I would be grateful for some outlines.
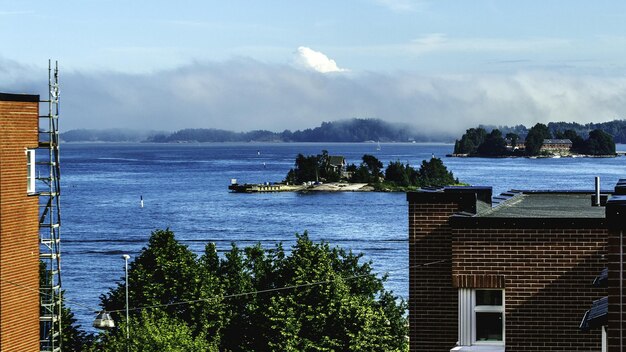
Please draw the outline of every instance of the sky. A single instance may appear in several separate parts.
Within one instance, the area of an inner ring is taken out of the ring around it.
[[[59,60],[61,87],[61,129],[94,128],[123,128],[173,131],[184,128],[217,128],[238,131],[300,129],[318,126],[321,122],[355,118],[379,118],[387,121],[408,123],[426,132],[456,134],[479,124],[512,125],[554,121],[601,122],[626,117],[626,2],[563,0],[538,1],[480,0],[448,0],[242,1],[81,0],[47,1],[0,1],[0,92],[47,94],[47,59]]]

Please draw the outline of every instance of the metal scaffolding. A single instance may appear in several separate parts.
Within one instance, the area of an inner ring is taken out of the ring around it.
[[[62,304],[60,249],[60,227],[61,223],[60,194],[59,133],[58,131],[59,99],[58,62],[49,62],[48,72],[49,76],[48,99],[40,101],[48,106],[48,113],[39,116],[39,146],[37,154],[37,189],[39,196],[39,224],[40,258],[45,268],[41,269],[40,286],[40,352],[56,352],[61,351],[61,320]]]

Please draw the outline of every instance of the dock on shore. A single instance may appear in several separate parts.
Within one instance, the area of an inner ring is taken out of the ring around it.
[[[228,189],[235,193],[255,193],[278,192],[354,192],[373,191],[372,187],[365,183],[345,183],[341,182],[324,184],[320,183],[316,183],[297,185],[292,185],[281,183],[246,184],[240,184],[233,182],[229,185]]]
[[[228,189],[236,193],[250,193],[273,192],[290,192],[299,191],[305,188],[307,186],[299,185],[275,184],[240,184],[234,183],[229,185]]]

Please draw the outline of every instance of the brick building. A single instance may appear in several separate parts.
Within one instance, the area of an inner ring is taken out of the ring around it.
[[[573,143],[570,139],[544,139],[541,147],[539,152],[558,153],[570,153]]]
[[[0,351],[38,351],[40,347],[39,302],[39,246],[38,197],[35,191],[35,179],[34,150],[38,147],[39,95],[4,94],[0,93]]]
[[[608,295],[608,351],[621,351],[620,344],[626,337],[621,326],[623,319],[619,314],[620,292],[620,251],[621,227],[626,226],[626,199],[620,197],[619,183],[605,206],[592,206],[592,192],[568,192],[512,191],[492,198],[491,187],[451,187],[432,192],[413,192],[408,194],[409,208],[410,293],[409,302],[410,351],[602,351],[603,335],[600,329],[579,330],[581,319],[594,302]],[[591,284],[608,264],[608,288]]]

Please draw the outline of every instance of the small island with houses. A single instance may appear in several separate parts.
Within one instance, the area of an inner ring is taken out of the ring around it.
[[[391,161],[385,169],[382,162],[372,155],[366,154],[362,156],[361,164],[347,164],[344,156],[330,155],[325,149],[321,154],[306,156],[298,153],[293,167],[287,174],[283,181],[274,183],[252,184],[240,184],[235,180],[231,180],[230,190],[237,193],[278,192],[323,192],[356,191],[402,192],[429,187],[439,187],[459,184],[459,180],[454,178],[452,172],[448,171],[441,159],[432,157],[429,161],[423,160],[421,164],[417,169],[407,163],[405,164],[399,161]]]
[[[482,127],[468,129],[461,139],[455,141],[454,153],[448,156],[467,157],[580,157],[584,156],[593,157],[616,157],[615,141],[611,135],[599,129],[591,130],[586,137],[578,135],[576,131],[569,129],[552,133],[546,125],[539,123],[528,130],[527,134],[521,136],[515,133],[510,132],[503,136],[502,132],[496,128],[492,129],[489,133]]]

